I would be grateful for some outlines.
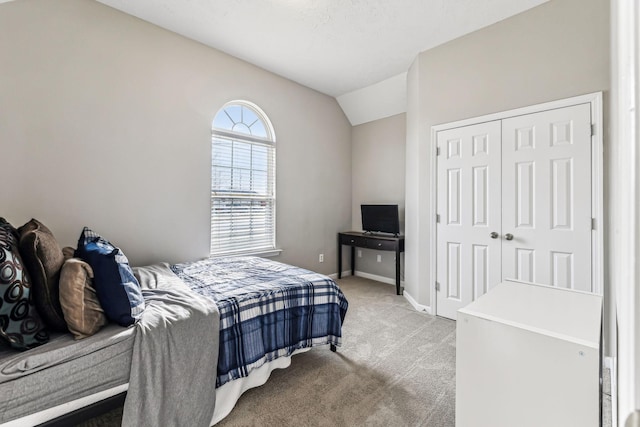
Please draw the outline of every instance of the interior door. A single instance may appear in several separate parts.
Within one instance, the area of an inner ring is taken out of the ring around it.
[[[510,118],[502,121],[502,233],[502,277],[592,292],[591,243],[591,196],[591,115],[589,103]]]
[[[437,145],[439,153],[437,157],[437,210],[439,218],[437,225],[437,280],[439,287],[437,294],[437,315],[455,319],[457,310],[483,294],[492,286],[501,281],[501,228],[501,157],[500,153],[501,129],[500,120],[485,123],[437,132]]]

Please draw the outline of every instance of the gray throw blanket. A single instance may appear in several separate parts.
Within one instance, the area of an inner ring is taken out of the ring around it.
[[[133,269],[142,286],[146,307],[141,318],[135,325],[136,331],[132,359],[129,387],[125,403],[122,425],[127,426],[210,426],[214,409],[219,337],[219,311],[212,301],[194,293],[172,273],[167,264],[148,267]]]

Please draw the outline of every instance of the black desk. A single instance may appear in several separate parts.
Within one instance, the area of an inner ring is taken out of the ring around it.
[[[353,275],[355,271],[355,248],[357,247],[387,251],[395,251],[395,259],[396,289],[397,295],[402,295],[402,289],[400,283],[400,253],[404,251],[404,247],[405,239],[403,235],[397,237],[365,233],[352,231],[338,233],[338,278],[341,278],[342,268],[342,245],[346,245],[351,246],[351,274]]]

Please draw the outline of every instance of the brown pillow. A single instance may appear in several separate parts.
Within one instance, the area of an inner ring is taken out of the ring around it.
[[[73,258],[75,253],[75,249],[71,247],[63,247],[62,250],[64,258],[64,261],[66,261],[71,258]]]
[[[95,290],[92,286],[93,271],[90,265],[78,258],[70,258],[63,265],[60,276],[60,301],[66,322],[69,329],[77,340],[93,335],[108,322],[97,297]]]
[[[59,300],[59,291],[58,286],[60,270],[64,262],[64,257],[61,249],[51,231],[39,221],[33,219],[18,229],[20,236],[19,248],[25,265],[32,279],[33,291],[33,300],[40,315],[49,328],[57,331],[66,332],[67,328]]]

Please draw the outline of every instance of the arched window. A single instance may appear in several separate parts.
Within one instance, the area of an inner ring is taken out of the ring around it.
[[[275,249],[275,137],[272,125],[262,110],[252,103],[245,101],[233,101],[224,105],[214,118],[212,126],[212,171],[211,194],[211,254],[218,254],[238,252],[261,252]]]

